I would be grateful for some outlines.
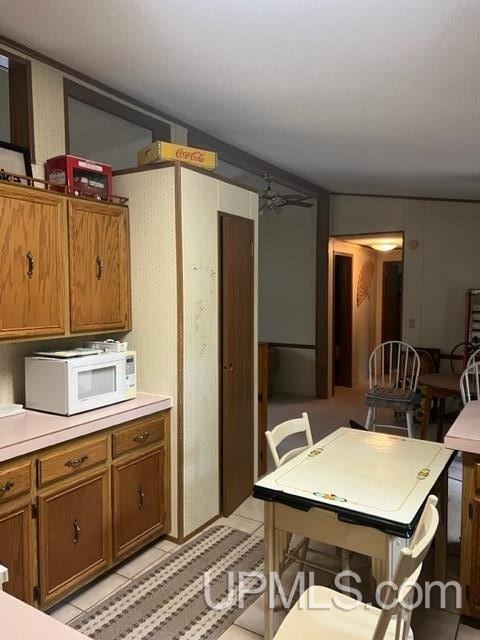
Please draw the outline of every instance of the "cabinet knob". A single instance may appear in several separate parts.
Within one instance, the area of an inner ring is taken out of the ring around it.
[[[35,260],[33,255],[31,251],[27,251],[29,252],[26,254],[27,268],[27,274],[28,278],[32,278],[34,273],[35,264]]]
[[[4,495],[9,491],[15,486],[15,482],[13,481],[7,481],[4,485],[0,487],[0,494],[3,495]]]
[[[141,443],[147,440],[150,436],[150,432],[146,431],[143,432],[133,437],[133,441],[140,443]]]
[[[67,467],[74,468],[79,466],[88,459],[88,455],[83,455],[83,456],[69,460],[65,462],[65,466]]]
[[[80,539],[80,535],[81,531],[79,523],[77,519],[74,519],[73,523],[73,527],[74,531],[73,541],[75,545],[79,543]]]

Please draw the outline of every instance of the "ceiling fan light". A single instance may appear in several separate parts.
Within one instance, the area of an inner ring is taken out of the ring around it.
[[[389,252],[397,248],[397,244],[392,242],[379,242],[377,243],[373,243],[369,246],[374,249],[381,252]]]

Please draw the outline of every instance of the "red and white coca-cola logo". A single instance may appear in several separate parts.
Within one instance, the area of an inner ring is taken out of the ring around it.
[[[189,151],[183,148],[179,148],[176,152],[176,157],[182,160],[203,163],[206,161],[205,155],[199,151]]]

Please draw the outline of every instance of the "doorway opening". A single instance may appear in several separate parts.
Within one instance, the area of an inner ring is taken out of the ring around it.
[[[332,389],[334,394],[335,387],[354,387],[368,383],[368,360],[373,348],[385,340],[402,340],[403,286],[403,232],[341,236],[331,237],[333,261],[332,303],[333,307],[332,324]]]

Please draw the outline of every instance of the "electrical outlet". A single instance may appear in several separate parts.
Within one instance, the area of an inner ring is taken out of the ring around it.
[[[409,318],[408,323],[408,328],[411,329],[415,329],[416,325],[416,323],[415,318]]]

